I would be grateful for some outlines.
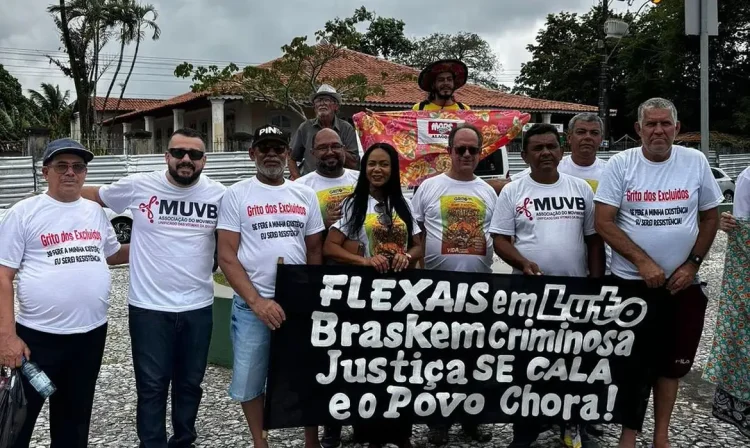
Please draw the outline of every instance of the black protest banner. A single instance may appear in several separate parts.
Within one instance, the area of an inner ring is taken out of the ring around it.
[[[343,266],[278,266],[276,297],[288,319],[272,334],[265,411],[265,429],[334,424],[346,425],[396,419],[418,423],[469,421],[480,423],[511,422],[534,418],[543,422],[622,422],[623,418],[644,418],[637,398],[648,392],[648,362],[654,325],[645,286],[632,282],[568,278],[413,270],[382,277],[371,268]]]

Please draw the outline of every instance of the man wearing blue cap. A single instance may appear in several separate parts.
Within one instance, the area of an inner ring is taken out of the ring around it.
[[[81,191],[87,172],[87,165],[95,156],[79,143],[69,138],[49,142],[44,152],[42,172],[49,186],[47,193],[27,198],[14,205],[0,224],[0,365],[13,368],[21,366],[25,359],[36,363],[57,389],[50,397],[50,432],[52,446],[76,448],[87,446],[90,421],[96,383],[102,360],[107,330],[107,314],[111,279],[108,265],[128,263],[129,245],[119,245],[115,232],[101,207],[95,203],[82,198]],[[28,447],[38,415],[46,399],[23,377],[23,383],[27,404],[27,415],[14,447]],[[18,279],[19,314],[15,315],[13,280]]]

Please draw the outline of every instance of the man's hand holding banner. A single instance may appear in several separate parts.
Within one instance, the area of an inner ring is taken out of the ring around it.
[[[354,115],[353,120],[364,151],[374,143],[383,142],[393,145],[399,153],[399,161],[402,186],[417,186],[426,179],[446,171],[450,168],[450,158],[447,152],[448,135],[457,124],[466,122],[476,126],[483,135],[482,160],[500,148],[506,145],[522,132],[522,128],[530,119],[530,115],[519,111],[497,110],[468,110],[416,111],[411,110],[394,112],[361,112]]]

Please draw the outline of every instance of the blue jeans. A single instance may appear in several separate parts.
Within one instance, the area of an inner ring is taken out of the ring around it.
[[[197,438],[195,423],[203,391],[201,385],[205,373],[213,323],[213,313],[212,306],[185,312],[166,312],[143,309],[129,305],[129,327],[132,343],[132,352],[136,383],[137,397],[136,426],[141,448],[175,448],[190,447]],[[172,417],[173,435],[167,442],[166,433],[166,406],[171,381],[172,389]]]
[[[228,392],[231,399],[240,402],[248,402],[264,394],[268,370],[271,330],[256,316],[243,299],[235,295],[233,301],[231,320],[230,336],[233,347],[233,367],[231,383]]]

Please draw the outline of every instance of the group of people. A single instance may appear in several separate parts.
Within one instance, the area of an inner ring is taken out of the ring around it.
[[[339,100],[334,91],[322,89],[312,98],[319,117],[303,124],[292,141],[278,128],[267,124],[256,129],[249,154],[257,169],[255,176],[226,187],[201,174],[206,164],[204,138],[192,129],[178,129],[170,138],[165,170],[132,175],[100,188],[83,186],[92,153],[75,140],[53,140],[45,150],[43,173],[49,185],[47,193],[23,200],[10,209],[0,226],[0,364],[15,368],[33,359],[58,388],[50,399],[50,430],[53,447],[86,447],[96,381],[103,357],[110,284],[109,265],[129,263],[128,317],[137,395],[136,424],[141,447],[189,447],[197,440],[196,422],[212,329],[214,252],[218,251],[218,265],[235,292],[230,320],[234,364],[228,395],[241,404],[255,447],[268,447],[263,428],[263,411],[271,332],[285,324],[285,310],[274,300],[277,260],[287,264],[344,264],[368,266],[383,274],[414,268],[491,273],[494,254],[513,267],[513,274],[600,277],[643,280],[658,295],[677,295],[680,305],[664,324],[654,385],[655,419],[654,448],[669,448],[668,431],[680,378],[690,370],[700,339],[707,300],[696,275],[719,227],[718,206],[723,197],[705,157],[698,151],[672,144],[680,128],[674,104],[656,97],[640,106],[636,126],[643,146],[617,153],[605,164],[595,156],[602,139],[602,123],[595,114],[579,114],[569,122],[570,155],[563,157],[558,130],[552,125],[536,124],[524,134],[522,154],[529,172],[510,181],[491,185],[474,175],[482,151],[482,133],[469,123],[455,126],[448,137],[449,170],[422,183],[410,201],[402,192],[397,149],[381,142],[365,149],[361,158],[347,142],[346,122],[334,116]],[[453,92],[465,79],[452,62],[423,71],[425,88],[433,91],[427,105],[454,106]],[[376,448],[387,443],[411,447],[411,423],[397,422],[355,425],[354,440]],[[43,400],[24,378],[29,411],[15,447],[28,447]],[[102,207],[118,212],[134,211],[131,244],[119,245]],[[341,427],[306,428],[304,432],[307,448],[341,446]],[[531,421],[514,425],[512,448],[529,448],[544,428]],[[634,448],[643,417],[624,423],[619,448]],[[487,441],[492,437],[487,428],[465,420],[463,430],[474,440]],[[578,433],[585,448],[599,446],[589,432],[598,428],[563,428],[562,435]],[[431,425],[429,441],[439,446],[448,442],[448,426]],[[166,408],[171,385],[173,435],[167,441]],[[633,409],[645,409],[651,391],[631,399]],[[17,276],[19,309],[15,311],[13,282]],[[306,168],[300,173],[295,163],[304,159]]]

